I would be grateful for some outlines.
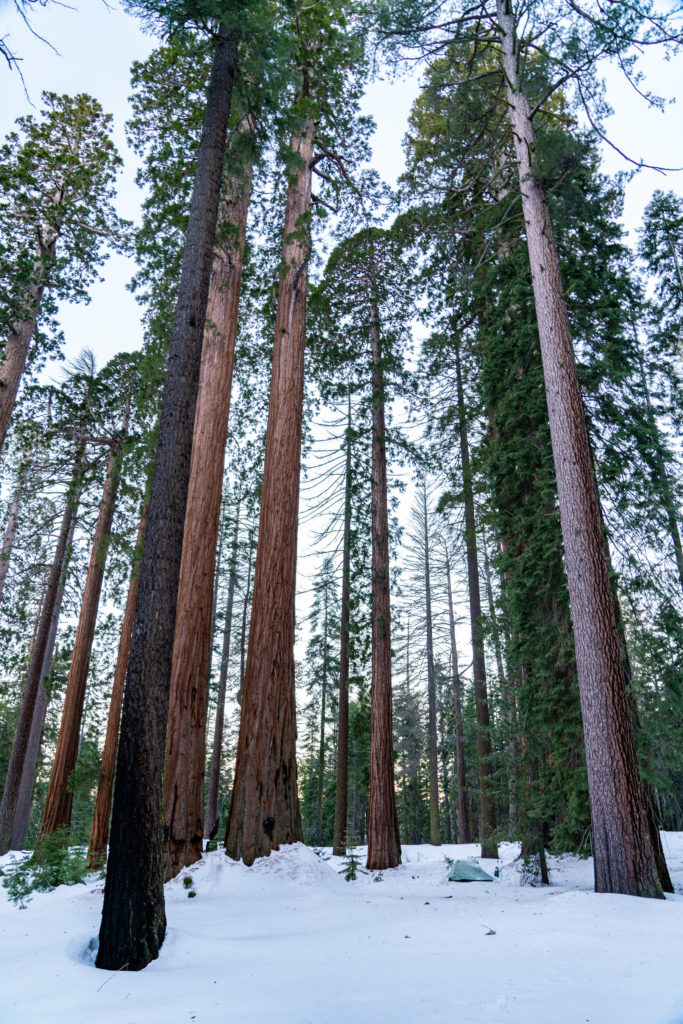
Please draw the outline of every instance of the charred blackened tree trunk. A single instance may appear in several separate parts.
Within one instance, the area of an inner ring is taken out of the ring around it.
[[[83,452],[82,449],[77,456],[53,560],[48,579],[40,617],[35,636],[6,777],[4,793],[0,807],[0,856],[9,849],[21,782],[35,706],[42,677],[43,668],[53,615],[60,588],[60,582],[78,505],[80,499]]]
[[[431,596],[430,549],[426,481],[423,480],[423,490],[422,497],[424,524],[423,534],[424,554],[425,602],[427,667],[428,677],[428,713],[429,759],[430,823],[430,845],[440,845],[438,758],[438,747],[436,701],[436,684],[433,647],[433,630]]]
[[[59,735],[40,830],[42,836],[70,826],[73,796],[69,788],[69,779],[78,759],[79,737],[92,647],[107,554],[121,471],[121,452],[113,451],[109,458],[102,499],[97,519],[66,690]],[[127,414],[124,420],[123,431],[127,432]]]
[[[111,970],[140,970],[158,956],[166,928],[163,888],[163,842],[162,785],[173,641],[198,381],[228,124],[237,59],[237,38],[221,35],[215,47],[197,163],[164,388],[146,534],[126,680],[117,763],[110,846],[97,966]]]
[[[481,604],[473,487],[470,460],[460,352],[460,341],[456,338],[455,347],[457,392],[465,517],[465,533],[467,557],[468,584],[473,658],[473,672],[477,725],[477,747],[479,766],[480,798],[480,839],[483,857],[497,859],[498,849],[493,836],[496,825],[495,806],[493,796],[493,773],[486,671],[481,624]]]
[[[219,233],[226,237],[216,247],[211,278],[195,419],[178,594],[169,705],[164,792],[165,881],[175,876],[183,866],[196,862],[202,854],[207,691],[210,671],[213,589],[222,492],[224,459],[228,428],[249,194],[249,180],[234,179],[227,183],[227,194],[219,214]]]
[[[462,687],[459,673],[451,579],[450,561],[448,551],[445,546],[445,559],[449,614],[449,623],[453,685],[455,729],[456,769],[458,804],[457,818],[458,826],[458,842],[463,843],[470,843],[469,817],[467,799],[466,767],[464,745],[461,691]]]
[[[535,135],[530,104],[518,87],[518,41],[509,0],[497,0],[497,15],[506,80],[508,113],[515,145],[539,333],[571,607],[584,732],[591,811],[596,890],[649,897],[661,897],[651,841],[646,827],[638,766],[623,671],[620,640],[604,550],[596,490],[594,486],[588,440],[570,330],[546,192],[534,171]]]
[[[338,712],[336,782],[333,854],[337,856],[344,856],[346,852],[346,841],[348,794],[348,760],[349,698],[348,691],[349,669],[350,577],[351,486],[352,482],[351,449],[351,400],[349,396],[347,410],[344,515],[342,565],[342,578]]]
[[[134,561],[123,618],[115,668],[97,792],[88,852],[89,867],[94,870],[102,866],[106,857],[117,750],[125,680],[137,597],[143,544],[147,521],[148,505],[146,500],[142,510],[135,548]]]
[[[371,267],[370,281],[372,384],[372,683],[367,868],[371,870],[395,867],[402,861],[394,782],[390,592],[389,539],[385,418],[385,394],[379,314],[375,294],[376,268]],[[375,255],[370,250],[369,256],[371,263]]]
[[[308,261],[309,257],[308,223],[311,201],[314,123],[308,118],[301,135],[292,141],[296,161],[287,196],[278,299],[254,588],[235,775],[225,844],[228,855],[249,864],[280,846],[303,839],[297,789],[294,651],[296,564]]]
[[[240,512],[240,500],[238,500],[235,516],[231,550],[227,602],[221,654],[215,725],[209,773],[209,781],[207,801],[204,823],[204,838],[208,840],[212,837],[216,823],[222,749],[227,681],[230,656],[232,629],[234,596],[236,581],[236,569]]]

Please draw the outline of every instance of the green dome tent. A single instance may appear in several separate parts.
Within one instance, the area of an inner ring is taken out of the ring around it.
[[[493,878],[482,869],[475,861],[467,860],[456,860],[450,870],[448,876],[449,881],[469,882],[470,881],[493,881]]]

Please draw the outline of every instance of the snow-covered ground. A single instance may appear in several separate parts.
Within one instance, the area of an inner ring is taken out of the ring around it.
[[[551,859],[551,887],[520,886],[513,845],[501,847],[502,877],[494,882],[449,883],[444,857],[464,858],[478,854],[477,846],[404,846],[402,865],[376,881],[371,873],[347,883],[339,873],[340,861],[323,859],[301,844],[286,848],[249,868],[227,859],[222,852],[212,853],[188,871],[196,897],[190,898],[182,876],[167,885],[168,933],[159,958],[140,973],[98,971],[91,963],[101,913],[102,881],[36,894],[25,910],[15,908],[0,889],[0,1023],[5,1024],[234,1024],[263,1020],[284,1024],[428,1024],[681,1024],[683,1020],[683,833],[662,834],[677,894],[661,901],[592,893],[592,864],[569,856]],[[480,862],[491,873],[495,862]]]

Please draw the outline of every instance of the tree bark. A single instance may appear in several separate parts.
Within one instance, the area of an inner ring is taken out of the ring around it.
[[[444,813],[443,812],[444,832],[444,839],[447,844],[452,843],[451,812],[450,789],[450,783],[448,759],[445,746],[446,732],[444,716],[442,680],[441,682],[439,706],[439,728],[441,747],[441,773],[442,777]]]
[[[47,276],[46,264],[54,259],[55,251],[55,241],[53,240],[37,252],[34,268],[34,280],[27,288],[25,298],[26,316],[24,320],[11,324],[9,336],[5,344],[4,357],[0,365],[0,453],[4,446],[22,377],[25,369],[31,340],[34,334]]]
[[[21,469],[18,474],[16,483],[8,511],[8,517],[0,555],[0,604],[1,604],[12,551],[18,526],[20,505],[23,494],[23,473]]]
[[[223,734],[224,728],[225,704],[232,632],[234,594],[236,583],[236,567],[241,497],[237,505],[231,550],[229,582],[220,666],[216,716],[209,774],[209,784],[204,826],[204,839],[210,839],[216,824],[217,809]]]
[[[121,470],[121,455],[119,451],[110,453],[102,498],[97,519],[66,690],[58,740],[40,830],[40,837],[70,826],[73,796],[69,789],[69,780],[78,759],[79,736],[93,641],[116,501]],[[127,431],[127,413],[122,430]]]
[[[518,90],[518,50],[514,20],[507,0],[496,0],[510,119],[517,159],[543,366],[573,624],[585,741],[592,828],[596,891],[655,897],[661,896],[650,838],[646,828],[639,773],[623,671],[618,630],[603,545],[599,511],[571,336],[546,193],[543,185],[534,175],[535,134],[528,99]]]
[[[433,647],[433,629],[431,599],[430,558],[426,480],[423,480],[423,489],[422,498],[424,522],[423,540],[424,546],[425,607],[426,625],[426,646],[428,681],[429,782],[430,800],[430,845],[441,846],[439,812],[438,742],[437,731],[436,698],[436,684]]]
[[[109,831],[111,805],[125,680],[138,592],[140,567],[148,512],[148,502],[144,501],[135,547],[133,566],[123,618],[115,668],[97,792],[88,851],[88,866],[94,870],[100,868],[105,861]]]
[[[325,760],[325,733],[327,686],[327,647],[328,625],[328,581],[325,585],[324,606],[323,651],[323,669],[321,702],[320,735],[318,757],[318,774],[316,820],[316,844],[321,847],[323,840],[323,804]]]
[[[349,668],[350,578],[351,485],[352,481],[351,450],[351,399],[349,395],[347,410],[345,482],[342,570],[342,579],[338,711],[336,781],[335,810],[333,848],[333,855],[344,856],[346,851],[347,814],[348,810],[348,765],[349,697],[348,690]]]
[[[508,763],[509,779],[508,784],[509,806],[509,830],[513,830],[517,815],[517,808],[515,792],[515,763],[516,759],[515,736],[515,716],[514,689],[507,683],[503,661],[499,626],[496,612],[491,580],[491,573],[486,541],[484,540],[483,550],[484,558],[484,573],[487,598],[492,626],[492,634],[500,689],[504,709],[503,713],[507,730],[506,746],[508,755]]]
[[[294,653],[296,566],[308,261],[309,257],[308,222],[311,200],[314,123],[308,118],[301,135],[291,142],[297,161],[288,189],[283,237],[282,268],[279,285],[259,529],[251,617],[235,775],[225,843],[227,854],[248,864],[282,845],[302,840],[303,836],[297,789]]]
[[[68,493],[52,564],[48,578],[47,585],[24,688],[0,809],[0,855],[6,853],[10,844],[22,776],[31,729],[34,710],[42,677],[43,667],[54,609],[57,601],[63,567],[80,496],[83,451],[76,456],[75,467]]]
[[[401,849],[395,797],[393,735],[389,543],[385,417],[385,397],[379,317],[373,281],[376,270],[372,267],[371,282],[371,315],[370,330],[372,370],[372,659],[370,773],[367,869],[372,870],[396,867],[401,861]]]
[[[246,663],[247,629],[247,617],[249,609],[253,568],[254,540],[253,534],[250,530],[249,541],[247,581],[244,596],[242,611],[242,615],[240,639],[240,668],[239,685],[236,697],[237,702],[241,709]]]
[[[163,771],[174,630],[198,382],[227,131],[237,60],[237,37],[221,35],[216,42],[200,143],[168,359],[148,517],[124,695],[111,828],[111,836],[97,966],[109,970],[140,970],[158,956],[166,928],[163,887]]]
[[[469,601],[473,658],[473,673],[477,726],[477,747],[479,767],[480,797],[480,839],[483,858],[498,859],[498,847],[493,837],[496,826],[495,805],[493,795],[493,771],[485,661],[481,628],[481,604],[473,487],[470,460],[460,352],[459,338],[456,342],[456,376],[465,517],[465,533],[467,560]]]
[[[164,805],[164,880],[171,879],[185,866],[194,863],[202,856],[207,695],[211,661],[213,593],[225,454],[228,426],[250,186],[249,175],[245,181],[234,177],[227,182],[227,194],[219,212],[219,232],[227,234],[224,244],[216,247],[210,284],[195,418],[176,615],[166,748]]]
[[[11,849],[22,849],[25,845],[30,823],[31,808],[41,740],[48,700],[48,694],[45,686],[54,668],[56,640],[65,587],[68,559],[72,548],[74,531],[76,523],[73,517],[64,557],[58,590],[52,615],[42,668],[40,685],[38,689],[22,773],[10,844]]]
[[[458,801],[457,819],[458,823],[458,842],[463,843],[470,843],[469,817],[467,798],[466,766],[464,744],[461,692],[462,687],[459,673],[451,579],[450,561],[447,548],[445,548],[446,572],[449,613],[449,624],[453,681],[456,752],[456,770]]]

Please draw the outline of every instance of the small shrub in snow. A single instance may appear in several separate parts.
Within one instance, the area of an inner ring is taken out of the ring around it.
[[[339,873],[342,874],[347,882],[356,880],[358,873],[367,874],[365,870],[360,867],[360,860],[353,847],[349,849],[343,862],[343,866]]]
[[[14,862],[4,870],[3,884],[11,901],[23,908],[30,899],[33,892],[47,892],[62,884],[71,885],[83,883],[87,872],[87,863],[84,847],[69,847],[69,833],[67,829],[61,829],[56,832],[45,836],[40,839],[32,856],[28,856]]]

